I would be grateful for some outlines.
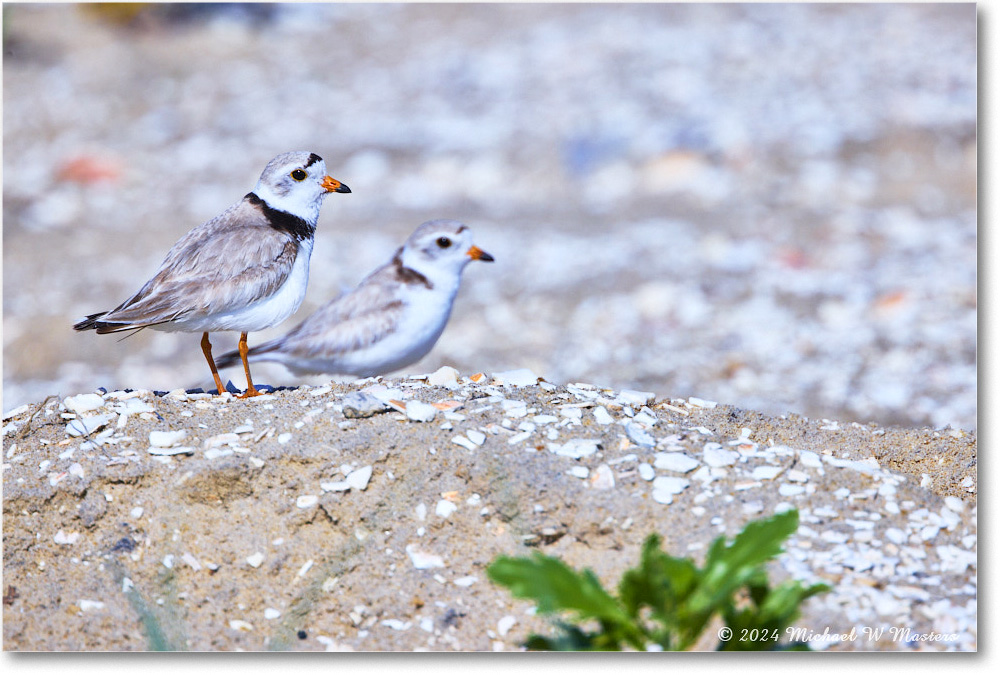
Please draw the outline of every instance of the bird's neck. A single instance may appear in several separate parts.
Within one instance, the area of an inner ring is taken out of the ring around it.
[[[305,221],[314,227],[317,222],[322,201],[321,196],[300,194],[294,191],[288,194],[279,194],[272,190],[266,185],[259,183],[253,191],[267,206],[276,211],[280,211]]]
[[[438,266],[431,264],[415,256],[409,256],[405,250],[401,254],[397,254],[395,261],[398,261],[397,265],[411,274],[415,277],[419,276],[423,284],[428,288],[432,288],[435,292],[453,296],[457,291],[459,285],[461,270],[457,272],[451,268]]]
[[[290,234],[300,241],[313,238],[315,231],[315,225],[318,213],[310,220],[275,207],[252,191],[246,196],[246,200],[260,208],[271,227]]]

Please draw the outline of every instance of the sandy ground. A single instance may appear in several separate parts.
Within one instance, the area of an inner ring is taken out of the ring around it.
[[[736,534],[748,520],[795,507],[802,523],[770,570],[772,577],[829,582],[832,592],[809,600],[795,626],[813,635],[856,633],[836,645],[817,637],[814,647],[838,650],[971,650],[977,646],[977,527],[976,436],[965,432],[883,428],[797,417],[778,418],[696,399],[662,399],[650,393],[552,385],[521,372],[432,384],[420,378],[282,390],[250,401],[204,394],[123,392],[39,402],[4,420],[4,650],[515,650],[531,631],[549,632],[549,622],[490,582],[483,569],[497,556],[541,551],[595,571],[609,589],[635,561],[645,535],[659,531],[672,554],[701,557],[714,536]],[[400,407],[358,418],[350,399],[363,389]],[[430,421],[414,402],[438,404]]]

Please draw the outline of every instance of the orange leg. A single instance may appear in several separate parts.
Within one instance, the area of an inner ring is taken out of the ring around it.
[[[206,359],[209,365],[217,387],[217,391],[221,394],[226,390],[222,382],[212,355],[211,345],[209,341],[209,332],[204,332],[201,342],[201,346]]]
[[[244,367],[248,386],[246,391],[242,394],[237,398],[246,398],[261,395],[254,386],[252,381],[247,357],[248,353],[247,333],[243,331],[238,344],[238,348]]]

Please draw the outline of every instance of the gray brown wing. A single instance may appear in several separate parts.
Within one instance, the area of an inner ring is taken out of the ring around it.
[[[251,353],[260,353],[276,350],[302,358],[317,358],[334,356],[338,354],[371,346],[382,339],[396,328],[404,311],[404,304],[396,292],[400,286],[389,283],[389,271],[383,268],[370,275],[357,289],[324,305],[285,336],[251,349]]]
[[[158,271],[138,292],[115,309],[100,317],[99,322],[122,324],[122,329],[167,322],[193,314],[211,315],[241,308],[275,292],[287,279],[299,250],[299,245],[292,237],[271,227],[259,209],[244,201],[235,205],[216,218],[190,231],[169,251]]]

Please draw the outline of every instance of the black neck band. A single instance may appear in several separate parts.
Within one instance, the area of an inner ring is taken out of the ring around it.
[[[310,224],[305,220],[299,217],[271,207],[252,191],[245,196],[250,203],[260,207],[268,222],[275,229],[290,233],[300,241],[314,236],[315,226]]]

